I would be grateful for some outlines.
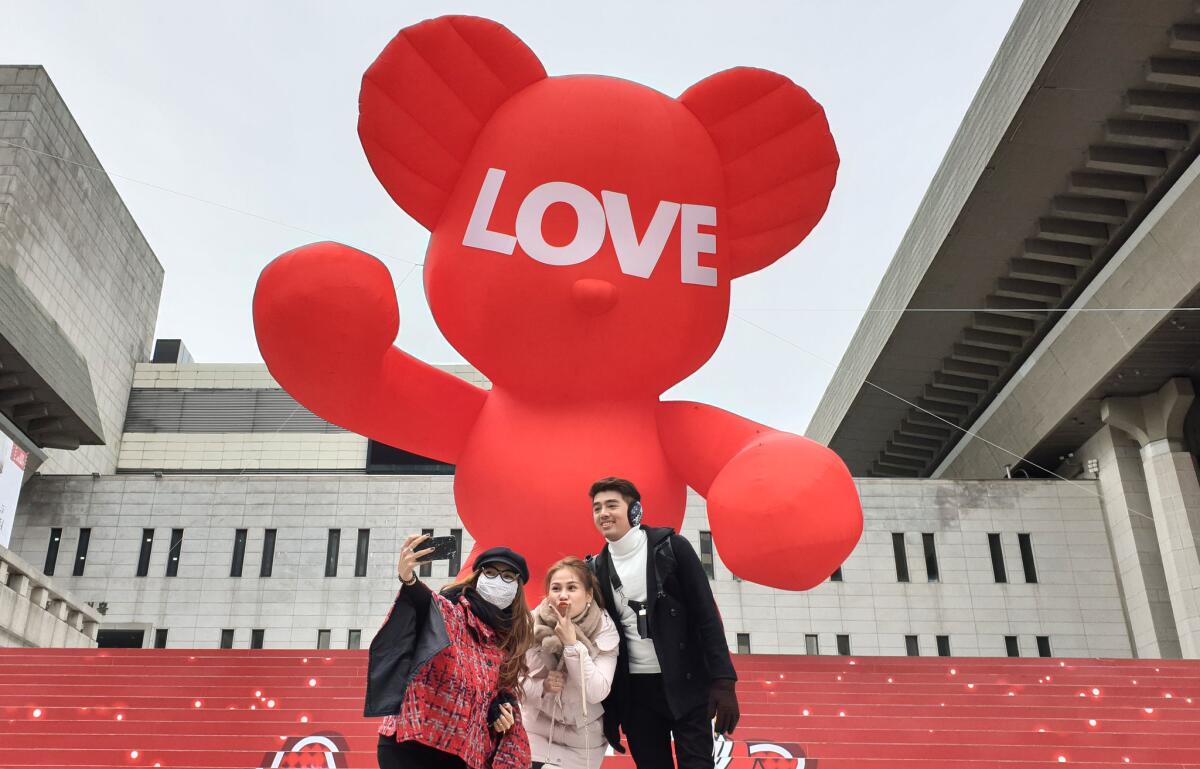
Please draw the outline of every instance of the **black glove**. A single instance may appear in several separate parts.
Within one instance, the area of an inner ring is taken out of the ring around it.
[[[509,692],[505,691],[498,694],[492,701],[489,706],[487,714],[487,723],[490,727],[500,716],[500,705],[504,703],[516,706],[516,698]]]
[[[712,683],[710,688],[708,706],[708,716],[711,720],[715,715],[716,721],[714,729],[717,734],[732,735],[740,717],[740,713],[735,690],[735,681],[731,679],[716,679]]]

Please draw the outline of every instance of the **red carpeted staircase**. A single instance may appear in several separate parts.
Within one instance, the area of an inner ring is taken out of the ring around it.
[[[905,769],[1026,769],[1067,764],[1091,767],[1200,768],[1200,661],[761,656],[735,657],[743,719],[732,741],[717,741],[717,769]],[[375,767],[375,721],[361,718],[366,651],[0,649],[0,767],[169,767],[173,769],[279,767]],[[634,769],[627,757],[606,758],[605,769]]]

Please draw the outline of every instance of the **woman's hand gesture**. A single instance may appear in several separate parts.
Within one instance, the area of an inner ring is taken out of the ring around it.
[[[512,705],[506,702],[500,705],[500,716],[493,722],[492,727],[497,733],[502,734],[509,730],[515,724],[515,718],[513,714]]]
[[[420,550],[416,549],[419,544],[430,537],[425,534],[415,534],[407,537],[401,549],[397,570],[398,578],[405,583],[412,581],[415,567],[420,563],[420,559],[433,552],[433,548]]]
[[[558,620],[554,632],[564,647],[573,646],[577,641],[577,635],[575,623],[567,616],[567,609],[558,609]]]

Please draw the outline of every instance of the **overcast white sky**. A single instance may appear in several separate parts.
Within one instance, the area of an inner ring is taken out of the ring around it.
[[[363,71],[399,28],[444,13],[474,13],[501,21],[531,46],[551,74],[596,73],[629,78],[675,96],[710,73],[740,64],[783,72],[824,104],[843,161],[829,212],[805,244],[770,268],[734,282],[733,310],[828,362],[839,360],[906,228],[1020,3],[1016,0],[814,0],[535,2],[115,2],[0,0],[0,63],[44,64],[106,170],[280,222],[289,227],[118,178],[114,182],[167,272],[156,336],[183,338],[198,362],[259,362],[249,305],[259,270],[279,253],[320,238],[345,242],[384,258],[399,283],[412,261],[421,261],[429,234],[393,204],[366,164],[356,133],[358,86]],[[712,403],[782,429],[802,433],[833,372],[832,366],[732,317],[723,344],[708,365],[669,394]],[[434,326],[415,275],[400,287],[400,347],[430,362],[462,362]]]

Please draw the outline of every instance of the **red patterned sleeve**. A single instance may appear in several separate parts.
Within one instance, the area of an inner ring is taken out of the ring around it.
[[[523,725],[520,705],[518,701],[513,707],[514,725],[500,738],[500,742],[492,761],[492,769],[531,769],[531,755],[528,735]]]

